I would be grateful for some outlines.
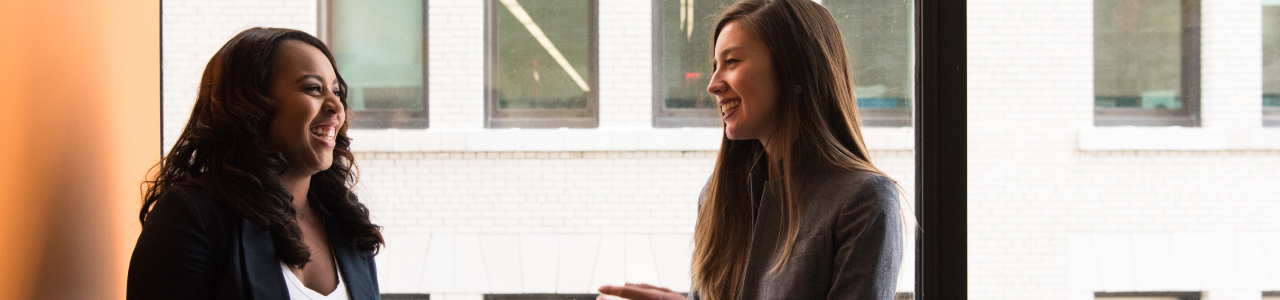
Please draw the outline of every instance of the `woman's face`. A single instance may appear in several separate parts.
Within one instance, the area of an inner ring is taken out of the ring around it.
[[[283,153],[288,162],[287,174],[310,176],[331,167],[337,132],[345,120],[345,109],[338,95],[340,93],[336,73],[326,56],[317,48],[299,41],[287,40],[282,43],[276,53],[274,75],[270,84],[272,98],[277,101],[277,110],[270,128],[269,139],[273,147]]]
[[[714,53],[714,62],[715,70],[707,90],[715,96],[720,107],[727,137],[734,140],[767,139],[774,128],[774,112],[777,105],[778,91],[769,50],[754,31],[732,20],[723,27],[715,42]]]

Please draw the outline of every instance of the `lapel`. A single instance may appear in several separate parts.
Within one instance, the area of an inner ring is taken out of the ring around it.
[[[369,255],[355,248],[354,244],[344,231],[339,230],[330,225],[335,222],[326,222],[326,231],[329,237],[330,245],[337,262],[342,277],[351,300],[368,299],[379,299],[377,284],[372,274],[373,270],[372,261]]]
[[[241,257],[239,261],[245,283],[249,289],[247,293],[248,299],[288,299],[288,292],[282,269],[279,262],[270,233],[265,226],[254,224],[243,218],[238,218],[240,223],[240,251]]]

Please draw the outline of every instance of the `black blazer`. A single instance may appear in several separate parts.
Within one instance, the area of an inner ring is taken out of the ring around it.
[[[213,193],[198,185],[175,185],[156,202],[148,215],[130,261],[127,283],[127,299],[289,299],[286,282],[269,232],[265,225],[254,224],[241,217],[219,202]],[[351,299],[380,299],[373,254],[359,251],[345,231],[326,224],[326,231],[343,280]]]

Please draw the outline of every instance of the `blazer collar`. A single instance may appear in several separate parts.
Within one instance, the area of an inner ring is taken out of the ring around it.
[[[332,251],[336,258],[349,295],[351,299],[379,299],[377,284],[372,276],[373,269],[371,255],[357,249],[348,234],[344,231],[334,227],[333,222],[326,222],[326,230],[328,234]]]

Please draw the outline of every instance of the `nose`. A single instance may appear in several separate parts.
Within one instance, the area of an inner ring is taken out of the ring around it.
[[[722,80],[719,75],[719,72],[715,72],[712,77],[707,87],[707,92],[717,96],[726,91],[728,87],[727,83]]]
[[[326,95],[325,100],[322,105],[322,109],[325,111],[336,114],[343,114],[345,110],[344,104],[342,103],[342,99],[335,92],[330,92]]]

